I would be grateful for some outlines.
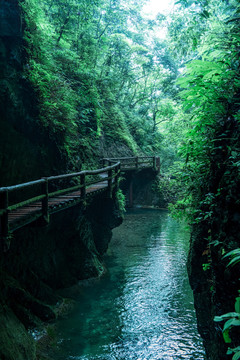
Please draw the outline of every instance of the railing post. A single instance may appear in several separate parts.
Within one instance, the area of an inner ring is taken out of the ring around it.
[[[0,209],[4,211],[1,216],[1,235],[4,239],[5,238],[7,237],[9,233],[8,214],[8,190],[6,190],[0,193]]]
[[[113,191],[114,197],[115,195],[118,190],[119,183],[120,169],[120,165],[116,166],[114,170],[115,172],[114,183],[114,187]]]
[[[139,158],[137,156],[135,159],[136,164],[135,162],[136,169],[138,169],[139,162],[138,164],[138,162]]]
[[[153,159],[153,169],[156,170],[156,156],[154,156]]]
[[[111,199],[112,197],[112,169],[109,169],[108,172],[108,194]]]
[[[116,178],[117,184],[117,188],[119,186],[119,182],[121,170],[121,163],[119,164],[117,170],[118,168],[117,172],[118,170],[117,180]]]
[[[160,171],[160,157],[156,157],[156,169],[159,174]]]
[[[80,175],[81,192],[81,196],[80,194],[82,200],[84,201],[86,198],[86,178],[85,173],[84,173]]]
[[[129,188],[129,207],[132,208],[133,206],[133,181],[132,176],[130,181]]]
[[[48,193],[48,179],[43,177],[44,181],[42,184],[42,193],[44,196],[44,198],[42,200],[42,216],[44,220],[48,223],[49,221],[49,215],[48,198],[49,198]]]

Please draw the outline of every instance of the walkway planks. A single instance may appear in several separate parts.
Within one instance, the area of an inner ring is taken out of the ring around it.
[[[36,201],[31,204],[21,207],[15,210],[9,211],[8,216],[8,221],[9,231],[14,231],[21,227],[30,223],[42,217],[42,201]],[[60,195],[49,199],[48,202],[48,209],[49,215],[68,208],[78,204],[83,201],[80,191],[74,191],[64,195]],[[103,181],[99,183],[89,186],[86,190],[86,196],[98,192],[102,190],[107,190],[108,186],[107,181]],[[107,172],[105,176],[107,178]]]
[[[6,238],[14,231],[38,219],[48,222],[50,214],[66,209],[80,203],[84,203],[87,197],[101,191],[106,191],[107,197],[112,197],[113,193],[118,190],[120,172],[132,170],[137,170],[145,168],[152,168],[158,171],[160,166],[160,162],[158,157],[126,157],[124,158],[106,158],[102,160],[103,168],[95,170],[88,170],[79,172],[48,177],[18,185],[0,188],[0,238]]]

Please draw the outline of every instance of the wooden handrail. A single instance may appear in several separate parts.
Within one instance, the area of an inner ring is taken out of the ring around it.
[[[138,156],[136,157],[129,157],[109,158],[103,158],[102,161],[104,166],[106,162],[108,164],[114,163],[117,161],[121,161],[121,169],[124,170],[132,170],[137,169],[142,167],[143,169],[148,163],[149,167],[151,167],[158,171],[159,171],[160,164],[159,166],[157,165],[161,163],[157,160],[159,160],[159,157],[151,156]],[[132,166],[132,169],[129,169],[130,166]]]
[[[119,157],[115,158],[103,158],[103,160],[108,160],[115,161],[120,160],[118,161],[123,160],[136,159],[136,157]],[[150,159],[154,158],[154,156],[138,156],[139,159]]]
[[[85,200],[86,196],[86,190],[89,185],[98,183],[106,180],[108,184],[108,192],[111,197],[113,189],[118,186],[117,181],[120,171],[120,162],[118,162],[113,165],[95,170],[86,170],[79,172],[47,177],[41,179],[7,187],[0,187],[0,206],[1,236],[7,236],[8,232],[8,212],[26,206],[38,201],[41,201],[42,215],[48,221],[49,215],[48,202],[49,198],[56,197],[76,190],[80,190],[79,197],[81,200]],[[22,201],[9,205],[9,192],[15,191],[20,192],[24,189],[29,189],[37,185],[41,185],[41,194],[36,194],[35,190],[34,196]],[[74,178],[75,177],[80,177],[80,184],[62,189],[50,192],[49,189],[49,183],[58,180],[62,180]],[[86,182],[86,176],[100,175],[101,174],[109,174],[101,178]]]
[[[107,171],[111,169],[113,169],[117,166],[120,165],[120,162],[115,162],[114,165],[113,165],[95,170],[86,170],[79,172],[67,174],[65,174],[54,176],[47,177],[48,181],[57,180],[63,179],[70,178],[77,176],[85,175],[98,175]],[[1,192],[1,187],[0,190]]]
[[[7,212],[8,204],[8,190],[4,191],[6,192],[1,192],[0,195],[0,208],[3,208],[4,211],[1,214],[1,232],[3,237],[7,237],[9,232],[8,215],[8,210]]]
[[[79,200],[85,201],[86,197],[88,186],[105,181],[107,182],[107,187],[108,196],[111,197],[118,190],[118,180],[122,169],[133,166],[134,169],[146,168],[146,164],[148,164],[155,169],[159,166],[160,168],[160,162],[159,158],[147,156],[142,156],[138,157],[102,158],[103,164],[107,162],[108,166],[93,170],[85,170],[78,172],[47,177],[25,183],[4,187],[0,187],[0,213],[1,235],[3,237],[7,237],[9,232],[9,224],[8,216],[9,212],[34,203],[40,203],[39,211],[41,209],[43,218],[48,222],[49,216],[49,199],[57,197],[67,193],[75,192],[79,190]],[[55,191],[50,191],[49,187],[54,181],[71,179],[74,178],[78,178],[78,181],[64,188],[57,189],[51,188]],[[9,202],[9,193],[14,192],[12,191],[21,192],[22,201],[19,201],[21,196],[18,196],[18,202]],[[104,177],[87,181],[86,177],[91,176],[100,175],[104,173]],[[20,191],[28,189],[31,191],[26,193]],[[38,188],[34,190],[34,186],[38,186]],[[30,198],[25,198],[30,195]]]
[[[44,179],[41,179],[33,181],[20,184],[6,187],[0,187],[0,193],[3,192],[5,192],[6,190],[10,191],[8,192],[21,189],[35,185],[44,183],[45,180]]]

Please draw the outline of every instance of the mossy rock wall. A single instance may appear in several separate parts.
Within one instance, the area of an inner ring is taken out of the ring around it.
[[[0,304],[4,310],[0,314],[0,336],[5,332],[4,338],[0,339],[4,344],[0,348],[0,359],[10,360],[14,359],[24,359],[22,354],[29,353],[25,359],[35,360],[34,344],[26,329],[38,325],[40,321],[50,321],[56,318],[54,307],[61,299],[56,290],[72,286],[80,280],[100,276],[104,271],[104,265],[102,261],[102,255],[106,250],[112,235],[111,229],[121,224],[122,219],[114,199],[106,198],[102,193],[89,200],[86,207],[76,206],[52,215],[49,225],[39,227],[35,223],[18,230],[13,233],[9,250],[1,255],[1,264],[0,283],[2,291],[0,297]],[[14,348],[15,358],[10,353]],[[11,328],[14,336],[7,330]]]
[[[0,161],[1,175],[0,186],[10,185],[36,179],[42,176],[49,176],[67,168],[66,155],[63,149],[59,149],[55,141],[49,137],[48,131],[42,128],[38,119],[38,104],[37,95],[25,77],[24,72],[28,65],[23,38],[23,26],[19,3],[17,0],[3,0],[1,3],[0,13],[1,17],[0,28]]]
[[[230,259],[222,257],[232,250],[240,247],[240,210],[239,191],[240,185],[239,168],[235,165],[239,159],[239,148],[240,134],[239,123],[231,117],[221,121],[215,135],[215,148],[211,155],[212,156],[209,176],[202,191],[202,198],[199,207],[199,215],[200,221],[193,226],[188,263],[188,271],[191,285],[193,290],[197,315],[199,331],[204,341],[208,360],[224,360],[231,359],[232,355],[226,355],[228,347],[233,348],[239,346],[240,333],[238,327],[233,327],[229,332],[230,342],[225,344],[222,331],[225,322],[215,322],[213,318],[234,311],[235,300],[240,289],[240,281],[239,277],[240,263],[233,267],[227,267]]]

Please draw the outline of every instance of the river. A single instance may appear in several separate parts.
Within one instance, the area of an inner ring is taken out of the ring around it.
[[[114,230],[112,240],[105,258],[105,263],[108,270],[102,278],[94,281],[89,281],[79,287],[76,296],[76,303],[72,312],[67,318],[58,321],[56,327],[57,345],[54,356],[54,360],[176,360],[180,359],[197,360],[204,360],[204,354],[201,339],[197,331],[195,312],[193,306],[193,296],[188,281],[186,269],[186,261],[189,242],[189,232],[184,225],[173,220],[166,211],[137,209],[128,212],[122,225]]]

